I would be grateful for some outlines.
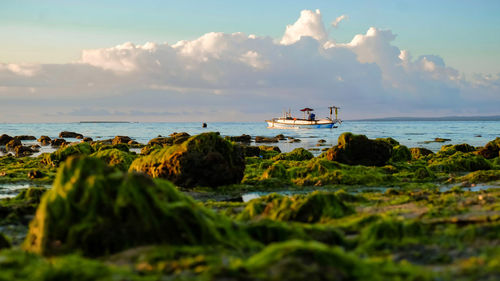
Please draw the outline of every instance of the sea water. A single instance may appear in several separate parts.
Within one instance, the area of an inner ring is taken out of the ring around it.
[[[202,128],[202,123],[195,122],[157,123],[24,123],[0,123],[0,134],[7,134],[11,136],[22,135],[32,135],[38,138],[43,134],[56,139],[61,131],[70,131],[80,133],[95,140],[110,139],[117,135],[128,136],[141,143],[147,143],[150,139],[160,136],[166,136],[175,132],[186,132],[192,135],[212,131],[219,132],[224,136],[235,136],[246,134],[253,136],[260,136],[271,137],[281,134],[300,139],[301,142],[292,143],[287,141],[282,141],[276,145],[284,152],[290,151],[297,147],[314,148],[320,139],[326,140],[326,145],[332,146],[337,143],[338,136],[344,132],[351,132],[357,134],[364,134],[370,138],[391,137],[409,147],[423,147],[436,151],[444,144],[454,144],[467,143],[474,146],[483,146],[488,142],[500,136],[500,121],[361,121],[344,121],[338,128],[328,129],[268,129],[266,122],[220,122],[208,123],[207,128]],[[438,137],[452,140],[444,143],[429,142]],[[36,141],[24,141],[25,144],[36,143]],[[45,147],[45,152],[50,152],[51,147]],[[77,140],[67,139],[71,141]]]

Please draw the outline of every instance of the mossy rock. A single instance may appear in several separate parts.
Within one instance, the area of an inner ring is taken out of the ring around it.
[[[410,148],[410,150],[412,158],[416,160],[429,155],[433,155],[435,153],[430,150],[425,148],[420,147],[416,147],[414,148]]]
[[[256,199],[250,201],[242,212],[238,215],[238,219],[242,220],[259,219],[267,219],[279,221],[317,222],[324,218],[339,218],[353,213],[354,211],[346,205],[333,193],[327,193],[316,191],[307,195],[295,195],[290,197],[273,194]]]
[[[27,189],[23,189],[15,198],[15,200],[23,201],[31,203],[35,203],[37,204],[41,201],[42,195],[48,190],[45,188],[35,187],[31,187]]]
[[[480,170],[478,171],[472,172],[468,174],[457,179],[457,181],[461,182],[476,183],[482,183],[495,181],[500,180],[500,170]]]
[[[409,161],[412,159],[412,155],[410,150],[406,146],[402,145],[397,145],[393,147],[393,149],[391,159],[392,162],[404,162]]]
[[[363,250],[371,250],[394,249],[402,245],[406,241],[411,240],[411,238],[424,236],[426,232],[426,227],[421,223],[417,221],[405,221],[389,218],[387,219],[379,220],[363,229],[360,235],[358,243],[359,243],[359,248]]]
[[[114,144],[114,145],[101,142],[93,142],[91,145],[92,147],[95,152],[100,151],[111,149],[116,149],[120,150],[124,152],[130,152],[129,146],[126,144],[122,143]]]
[[[0,249],[4,249],[12,247],[11,246],[11,244],[7,238],[4,234],[0,232]]]
[[[108,165],[113,166],[123,171],[127,171],[132,163],[136,157],[135,155],[129,153],[122,150],[111,148],[113,149],[108,149],[100,150],[90,155],[92,157],[98,158],[104,160]]]
[[[89,155],[94,152],[92,147],[89,143],[83,142],[76,144],[70,145],[63,147],[52,153],[44,155],[42,163],[56,167],[62,162],[64,162],[68,157],[78,155]]]
[[[287,170],[285,166],[282,164],[278,162],[273,164],[266,169],[262,175],[261,179],[266,179],[275,178],[282,179],[286,179],[288,178],[287,174]]]
[[[480,148],[477,152],[477,154],[482,156],[486,158],[487,159],[492,159],[498,157],[500,157],[500,137],[497,137],[496,139],[487,143],[484,147]]]
[[[242,151],[239,145],[234,144],[224,139],[217,133],[204,133],[191,137],[183,143],[151,152],[151,154],[136,159],[130,166],[130,171],[138,171],[143,172],[153,177],[158,177],[170,180],[175,184],[184,187],[204,186],[215,187],[231,184],[240,183],[243,177],[245,167],[245,163]]]
[[[228,244],[237,239],[243,239],[244,235],[239,233],[240,238],[236,238],[235,231],[229,220],[206,209],[178,191],[171,183],[158,179],[154,180],[142,174],[132,173],[124,173],[106,165],[102,160],[90,157],[74,157],[67,160],[60,168],[53,186],[43,197],[32,222],[26,239],[23,246],[26,250],[44,255],[55,255],[77,251],[88,256],[96,256],[112,253],[132,247],[149,244],[162,243],[174,245],[189,245]]]
[[[400,145],[400,143],[394,139],[390,137],[386,138],[376,138],[375,140],[379,141],[383,141],[389,144],[393,147]]]
[[[377,140],[371,140],[363,135],[356,135],[348,132],[340,135],[338,139],[338,145],[333,147],[327,151],[327,159],[331,161],[335,161],[346,164],[353,165],[380,166],[385,165],[392,155],[392,146],[385,141]]]
[[[285,160],[302,161],[309,160],[315,157],[314,156],[313,154],[307,150],[303,148],[297,148],[288,153],[283,153],[276,156],[272,158],[274,161],[281,160]]]
[[[429,170],[429,169],[425,167],[421,167],[417,169],[414,174],[414,179],[418,181],[431,180],[435,178],[435,177],[434,173]]]
[[[471,153],[467,153],[457,152],[450,156],[438,157],[438,156],[431,159],[428,168],[433,171],[438,172],[462,172],[482,170],[488,170],[492,168],[491,163],[487,161],[484,157]]]

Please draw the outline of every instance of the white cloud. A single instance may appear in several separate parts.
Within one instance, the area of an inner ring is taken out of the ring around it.
[[[409,51],[401,50],[392,44],[396,36],[389,30],[382,30],[372,27],[364,34],[357,34],[349,43],[337,43],[327,37],[320,12],[305,10],[294,24],[288,27],[280,43],[272,38],[240,33],[229,34],[212,32],[193,40],[180,41],[172,45],[152,43],[140,45],[126,43],[114,47],[82,51],[81,59],[77,63],[52,65],[0,64],[0,110],[3,121],[18,121],[23,118],[38,121],[37,115],[55,122],[60,115],[76,118],[86,112],[117,117],[130,116],[139,120],[178,120],[173,118],[188,120],[228,120],[225,112],[230,110],[232,120],[264,119],[284,107],[319,106],[335,103],[344,107],[343,117],[350,118],[390,115],[417,115],[423,113],[448,112],[455,115],[474,110],[483,114],[498,114],[500,80],[499,75],[478,75],[467,80],[456,70],[447,66],[440,56],[426,55],[413,59]],[[182,116],[171,114],[158,114],[165,112],[183,112]]]
[[[344,20],[348,19],[348,16],[346,15],[342,15],[338,17],[333,21],[331,22],[331,26],[334,26],[332,27],[337,28],[341,21],[342,22]]]
[[[321,14],[319,8],[315,12],[308,10],[304,10],[302,11],[299,19],[292,25],[287,25],[285,33],[281,40],[281,44],[288,45],[292,44],[300,40],[301,37],[305,36],[309,36],[321,42],[327,39],[327,35],[322,19]]]

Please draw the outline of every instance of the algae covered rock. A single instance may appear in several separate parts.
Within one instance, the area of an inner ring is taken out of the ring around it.
[[[1,136],[0,134],[0,145],[5,145],[13,139],[14,138],[6,134],[2,134]]]
[[[93,153],[93,149],[89,143],[83,142],[76,144],[67,146],[60,149],[50,154],[45,155],[42,161],[45,164],[50,165],[56,167],[62,162],[66,160],[69,156],[80,155],[89,155]]]
[[[425,148],[419,147],[414,147],[416,148],[411,148],[410,150],[412,158],[413,159],[419,159],[426,156],[435,154],[430,150]]]
[[[116,148],[112,148],[110,149],[106,149],[100,150],[90,155],[92,157],[98,158],[104,160],[108,165],[113,166],[123,171],[127,171],[133,161],[136,157],[130,153]]]
[[[83,135],[79,133],[67,131],[63,131],[59,133],[59,138],[73,138],[82,139],[83,137]]]
[[[188,197],[178,192],[171,183],[158,179],[154,180],[142,174],[132,173],[124,173],[106,165],[102,160],[90,157],[72,157],[65,162],[59,170],[53,186],[43,197],[30,227],[28,235],[23,245],[26,250],[44,255],[53,255],[77,251],[89,256],[96,256],[108,253],[113,253],[131,247],[148,244],[161,243],[176,245],[201,245],[234,241],[232,226],[228,220],[204,208]]]
[[[165,147],[160,150],[152,151],[149,155],[138,158],[131,164],[130,171],[136,171],[143,172],[153,177],[158,177],[168,179],[177,185],[185,187],[204,186],[217,187],[217,186],[240,183],[243,177],[245,166],[244,158],[241,148],[224,139],[217,133],[204,133],[191,137],[186,141],[181,144]]]
[[[278,221],[317,222],[323,218],[339,218],[354,212],[350,207],[346,205],[333,193],[326,193],[317,191],[307,195],[296,195],[289,197],[276,194],[272,194],[250,201],[238,218],[242,220],[257,219],[265,218]]]
[[[307,150],[303,148],[297,148],[288,153],[284,153],[273,157],[273,160],[289,160],[300,161],[309,160],[313,158],[314,157],[312,153]]]
[[[412,155],[410,150],[406,146],[402,145],[397,145],[393,147],[393,149],[391,159],[391,161],[396,162],[409,161],[412,159]]]
[[[10,242],[9,241],[5,236],[4,234],[0,232],[0,249],[10,248],[11,246]]]
[[[372,140],[363,135],[357,135],[347,132],[339,136],[338,141],[338,145],[333,147],[327,151],[327,160],[334,161],[351,165],[381,166],[385,165],[392,155],[392,146],[384,140]]]
[[[498,157],[500,157],[500,137],[497,137],[496,139],[487,143],[484,147],[480,148],[477,152],[477,154],[482,156],[487,159],[492,159]]]
[[[42,136],[36,141],[40,142],[41,145],[46,146],[51,144],[51,138],[47,136]]]

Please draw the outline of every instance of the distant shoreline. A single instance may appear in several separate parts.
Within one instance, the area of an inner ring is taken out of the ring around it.
[[[133,122],[125,121],[80,121],[77,123],[131,123]]]
[[[500,114],[495,116],[456,116],[434,117],[396,117],[376,118],[362,119],[348,120],[351,121],[383,121],[381,122],[388,121],[500,121]]]

